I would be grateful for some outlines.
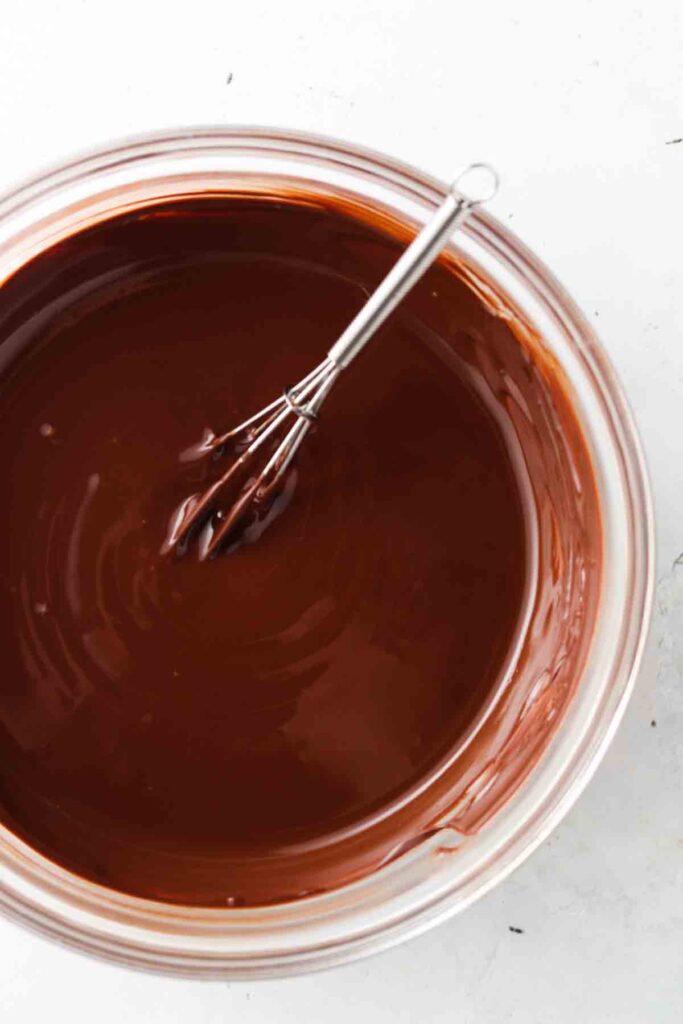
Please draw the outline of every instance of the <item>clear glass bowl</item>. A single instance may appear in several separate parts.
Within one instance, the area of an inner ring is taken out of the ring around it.
[[[210,909],[186,908],[141,900],[100,887],[54,865],[0,826],[0,907],[11,917],[72,947],[133,966],[189,976],[232,978],[292,974],[337,964],[395,944],[459,912],[505,877],[543,840],[576,800],[604,753],[627,703],[646,633],[653,587],[653,514],[643,458],[632,418],[614,371],[586,320],[549,271],[502,224],[479,212],[454,239],[452,251],[501,297],[519,319],[539,336],[562,370],[592,456],[601,506],[603,537],[602,587],[592,645],[570,703],[541,758],[485,826],[465,838],[446,826],[370,876],[329,893],[273,907]],[[257,128],[203,128],[153,135],[122,143],[62,166],[19,188],[0,202],[0,281],[51,243],[102,218],[161,197],[260,187],[344,196],[359,206],[379,207],[401,222],[423,223],[445,194],[446,185],[381,155],[325,138]]]

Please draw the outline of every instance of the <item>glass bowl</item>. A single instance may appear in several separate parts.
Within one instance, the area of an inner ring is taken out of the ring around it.
[[[653,590],[653,516],[644,462],[633,421],[616,375],[589,324],[554,277],[511,233],[488,214],[477,211],[449,248],[477,285],[536,336],[561,370],[592,459],[600,505],[603,551],[600,595],[590,647],[568,702],[541,756],[479,828],[466,832],[444,825],[367,877],[327,893],[271,907],[211,909],[183,907],[142,900],[98,886],[53,864],[0,825],[0,906],[6,914],[33,929],[79,950],[136,967],[188,976],[234,978],[293,974],[338,964],[390,946],[462,910],[509,874],[548,834],[577,799],[601,759],[624,710],[643,648]],[[45,247],[99,220],[164,197],[240,189],[293,190],[339,197],[355,206],[382,210],[389,219],[419,226],[445,196],[446,185],[393,159],[334,140],[271,129],[209,127],[154,134],[116,144],[42,175],[0,200],[0,282]]]

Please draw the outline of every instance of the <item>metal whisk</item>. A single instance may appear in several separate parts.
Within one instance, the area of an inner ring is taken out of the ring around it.
[[[238,455],[224,473],[202,493],[193,495],[182,502],[172,518],[162,550],[166,552],[184,547],[192,533],[203,523],[198,540],[199,556],[203,559],[217,552],[223,543],[254,506],[266,503],[277,488],[336,380],[437,257],[453,230],[464,221],[475,207],[493,197],[498,189],[498,175],[488,164],[475,163],[463,170],[453,182],[445,199],[317,367],[294,386],[286,388],[281,396],[235,428],[219,436],[208,433],[201,442],[184,454],[186,459],[197,458],[223,450],[231,441]],[[242,488],[237,497],[225,510],[218,508],[218,498],[261,451],[270,451],[260,469]]]

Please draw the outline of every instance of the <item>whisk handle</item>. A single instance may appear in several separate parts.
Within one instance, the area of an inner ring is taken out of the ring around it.
[[[454,229],[464,221],[475,207],[493,197],[498,187],[498,175],[487,164],[471,164],[453,182],[445,199],[433,216],[421,230],[371,296],[329,351],[328,358],[341,369],[348,365],[434,261],[443,248]]]

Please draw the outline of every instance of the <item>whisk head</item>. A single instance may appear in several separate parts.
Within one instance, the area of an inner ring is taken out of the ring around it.
[[[243,524],[261,508],[269,506],[278,491],[287,470],[341,369],[332,359],[326,358],[319,366],[294,386],[286,389],[280,397],[236,427],[218,436],[208,431],[199,443],[186,451],[181,458],[190,461],[226,453],[229,447],[235,456],[220,476],[202,492],[194,493],[182,501],[171,518],[161,553],[182,552],[188,547],[191,539],[196,537],[199,559],[213,556]]]

